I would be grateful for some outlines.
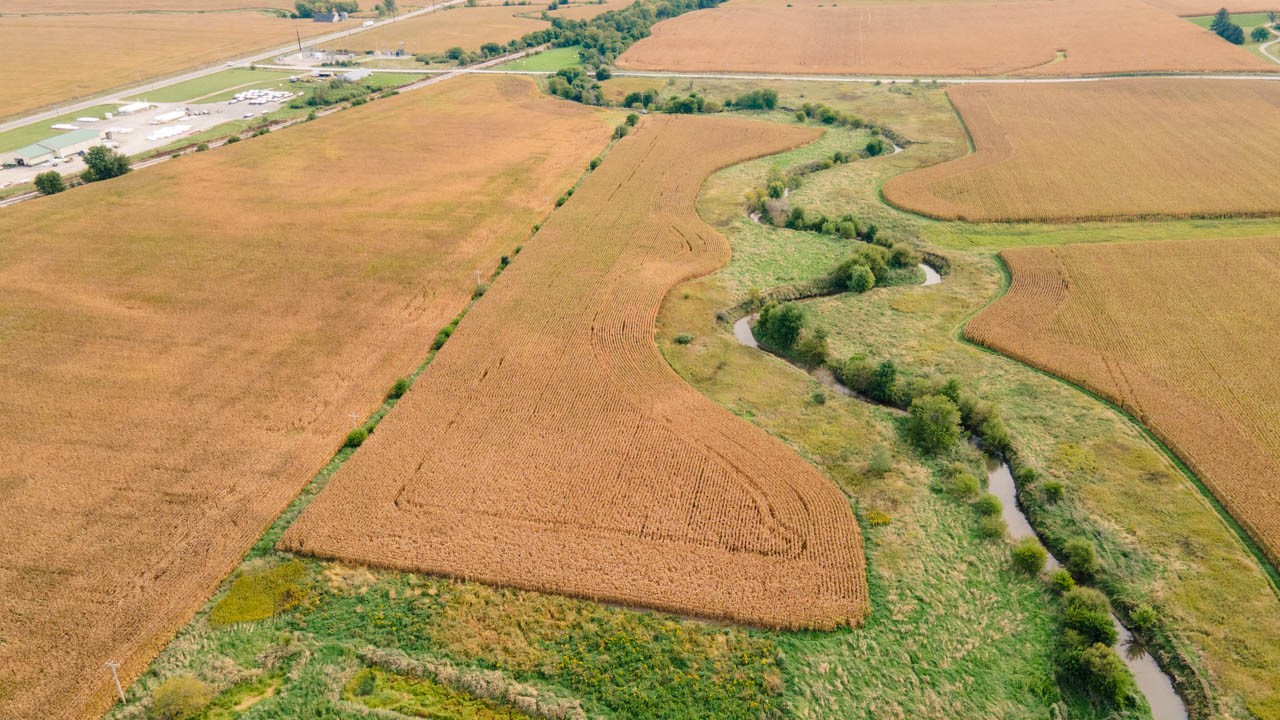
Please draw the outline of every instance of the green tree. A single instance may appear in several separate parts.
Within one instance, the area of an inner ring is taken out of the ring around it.
[[[1076,537],[1067,541],[1063,548],[1064,564],[1073,575],[1084,578],[1091,578],[1100,568],[1100,562],[1094,544],[1086,538]]]
[[[753,331],[756,337],[772,349],[781,352],[788,352],[793,348],[803,329],[805,321],[803,312],[799,306],[793,303],[785,303],[780,305],[772,304],[765,307],[761,312]]]
[[[86,182],[94,182],[114,178],[130,172],[130,162],[127,156],[105,146],[100,145],[91,148],[83,155],[87,168],[81,175],[82,179]]]
[[[907,422],[907,435],[920,450],[930,454],[939,452],[951,446],[959,439],[961,431],[959,410],[951,400],[941,395],[925,395],[912,401]]]
[[[1251,40],[1256,43],[1260,43],[1266,41],[1271,35],[1270,31],[1268,31],[1266,27],[1260,26],[1253,28],[1250,34]]]
[[[1014,567],[1018,570],[1031,575],[1039,575],[1047,560],[1048,554],[1044,547],[1034,538],[1028,537],[1019,541],[1012,549],[1011,556]]]
[[[1100,643],[1096,643],[1079,652],[1077,663],[1079,673],[1088,688],[1116,705],[1124,705],[1129,697],[1134,691],[1134,681],[1125,664],[1111,647]]]
[[[64,191],[66,187],[61,174],[56,171],[47,171],[39,174],[34,178],[34,185],[39,192],[44,195],[50,195],[59,193]]]
[[[1109,647],[1115,644],[1118,634],[1111,616],[1110,604],[1105,596],[1096,589],[1085,587],[1076,587],[1063,594],[1063,625],[1083,637],[1085,644],[1102,643]]]
[[[1224,7],[1216,11],[1214,19],[1211,23],[1210,28],[1215,33],[1221,34],[1223,28],[1231,24],[1231,17],[1229,11]]]
[[[869,396],[876,400],[887,403],[892,402],[897,382],[897,367],[891,360],[884,360],[876,368],[871,378],[867,389]]]

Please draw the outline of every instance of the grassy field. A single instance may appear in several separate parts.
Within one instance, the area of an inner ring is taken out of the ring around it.
[[[857,623],[867,612],[860,535],[847,502],[820,474],[780,443],[709,402],[671,374],[653,346],[652,318],[665,291],[684,278],[709,272],[728,260],[727,245],[695,216],[692,203],[705,176],[725,165],[816,139],[814,130],[735,119],[657,116],[644,121],[612,150],[470,314],[399,409],[281,539],[281,549],[373,565],[426,572],[773,627],[826,629]],[[504,337],[504,352],[492,353],[493,337]],[[435,438],[428,449],[413,440],[425,434]]]
[[[555,72],[561,69],[578,66],[580,62],[579,54],[580,45],[571,47],[557,48],[551,49],[502,64],[500,69],[513,70]]]
[[[0,132],[0,153],[4,153],[65,132],[51,129],[51,125],[69,123],[89,127],[83,123],[76,123],[76,118],[83,117],[95,117],[102,118],[104,113],[115,111],[119,106],[115,104],[105,104],[88,108],[3,132]],[[104,127],[108,124],[104,122],[100,122]]]
[[[1276,72],[1280,68],[1138,0],[1027,0],[1004,3],[797,4],[781,0],[732,0],[720,7],[687,14],[657,24],[651,36],[630,47],[619,59],[619,67],[636,70],[719,71],[893,75],[1065,75],[1155,71],[1167,72],[1230,71]],[[1096,22],[1102,12],[1109,20]]]
[[[183,624],[352,428],[348,413],[367,414],[397,378],[417,366],[431,337],[471,297],[475,271],[491,268],[518,243],[606,141],[611,127],[594,111],[540,97],[532,80],[508,77],[470,79],[352,109],[325,120],[23,205],[4,212],[3,306],[9,323],[0,357],[0,385],[15,396],[0,415],[0,427],[13,438],[0,453],[7,470],[0,516],[0,583],[8,611],[0,617],[0,716],[85,716],[106,706],[110,681],[100,673],[103,656],[121,660],[126,679],[138,675],[175,629]],[[71,643],[64,632],[70,622],[82,627]]]
[[[212,95],[243,86],[255,87],[285,80],[296,73],[281,71],[241,68],[235,68],[168,86],[133,99],[155,102],[187,102],[200,100]]]
[[[503,44],[528,33],[548,27],[547,23],[539,19],[520,16],[531,11],[527,6],[454,7],[420,16],[329,42],[321,47],[331,50],[392,52],[401,49],[410,54],[443,52],[456,46],[472,52],[488,41]]]
[[[884,187],[884,198],[896,205],[931,217],[977,221],[1043,220],[1070,222],[1093,219],[1172,216],[1280,215],[1280,200],[1269,190],[1280,182],[1280,88],[1267,81],[1137,79],[1081,84],[1043,85],[964,86],[947,90],[978,150],[969,156],[892,178]],[[1202,141],[1205,126],[1214,126],[1215,142]]]
[[[40,58],[40,72],[22,73],[19,81],[6,82],[0,90],[0,116],[7,117],[52,104],[69,101],[195,67],[218,62],[255,50],[293,43],[296,30],[306,37],[332,30],[328,26],[308,21],[293,21],[258,12],[242,12],[199,14],[144,14],[49,16],[26,16],[6,15],[0,18],[0,67],[27,67],[33,58]],[[120,52],[120,47],[128,47],[130,52]]]
[[[1138,417],[1180,454],[1279,565],[1280,561],[1280,498],[1269,479],[1280,475],[1280,440],[1273,431],[1280,423],[1280,400],[1264,369],[1279,350],[1268,319],[1280,311],[1269,291],[1279,279],[1280,243],[1272,239],[1209,239],[1116,245],[1100,244],[1007,250],[1002,255],[1014,274],[1011,291],[966,327],[969,338],[1081,384],[1113,400]]]
[[[904,153],[840,167],[813,177],[791,195],[795,202],[824,213],[849,212],[874,220],[884,232],[931,243],[951,259],[953,271],[942,286],[817,301],[808,306],[832,331],[831,345],[837,356],[857,352],[968,379],[1003,408],[1008,422],[1034,464],[1065,484],[1071,501],[1051,507],[1041,523],[1060,536],[1074,526],[1097,540],[1116,570],[1114,583],[1123,595],[1152,602],[1171,618],[1172,643],[1212,688],[1224,714],[1252,712],[1261,717],[1280,717],[1280,682],[1280,602],[1254,559],[1196,489],[1141,431],[1117,412],[1086,395],[1024,366],[956,341],[960,325],[999,294],[1005,280],[990,248],[1101,239],[1130,240],[1157,237],[1245,237],[1276,232],[1275,219],[1246,220],[1090,223],[1078,226],[985,226],[923,220],[885,207],[877,194],[886,177],[967,153],[964,137],[940,91],[909,87],[837,89],[842,101],[915,140]],[[803,100],[837,102],[821,85],[788,85],[781,102],[794,106]],[[736,245],[755,236],[740,231],[752,227],[739,213],[719,225]],[[694,88],[713,96],[740,86],[706,82]],[[739,207],[740,195],[728,190],[720,202]],[[1161,504],[1150,504],[1151,487],[1161,487]],[[704,203],[713,200],[714,181],[705,190]],[[1231,586],[1229,597],[1217,590]]]

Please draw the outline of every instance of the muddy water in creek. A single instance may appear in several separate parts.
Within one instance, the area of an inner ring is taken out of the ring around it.
[[[1129,630],[1122,625],[1114,613],[1111,618],[1119,636],[1118,653],[1133,673],[1139,690],[1143,693],[1151,707],[1155,720],[1187,720],[1188,714],[1185,705],[1175,691],[1170,677],[1164,673]],[[1013,539],[1037,536],[1019,506],[1016,497],[1016,486],[1008,465],[998,460],[988,458],[988,490],[1000,499],[1003,505],[1002,516]],[[1059,562],[1051,556],[1047,563],[1048,571],[1060,567]]]

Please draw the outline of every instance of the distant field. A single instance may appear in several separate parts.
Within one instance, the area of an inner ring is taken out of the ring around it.
[[[956,86],[947,91],[972,136],[978,150],[969,156],[893,178],[884,186],[884,197],[895,205],[933,217],[977,221],[1024,220],[1070,220],[1157,216],[1263,215],[1280,212],[1280,85],[1264,81],[1139,79],[1047,85]]]
[[[833,483],[788,447],[694,391],[664,362],[653,340],[657,306],[674,283],[710,272],[728,261],[728,243],[695,214],[694,203],[705,176],[720,167],[813,140],[812,130],[736,119],[659,116],[647,120],[615,148],[476,305],[400,404],[283,536],[282,550],[772,626],[829,628],[855,623],[868,612],[861,539],[848,503]]]
[[[333,31],[332,26],[308,21],[293,21],[255,12],[201,14],[173,14],[0,17],[0,66],[8,69],[38,66],[38,71],[10,72],[0,87],[0,116],[9,116],[215,62],[257,50],[289,44],[298,30],[306,37]]]
[[[1070,246],[1003,250],[1014,277],[1008,294],[974,319],[964,331],[969,338],[1085,386],[1122,405],[1156,433],[1184,459],[1275,562],[1280,562],[1280,421],[1280,383],[1274,371],[1280,347],[1275,318],[1280,317],[1280,240],[1268,238]]]
[[[0,13],[109,13],[132,12],[161,12],[165,11],[188,12],[220,11],[240,9],[272,8],[292,11],[294,4],[291,0],[0,0]]]
[[[488,272],[522,240],[605,143],[612,129],[591,109],[543,97],[531,79],[475,76],[384,100],[301,126],[0,212],[0,339],[0,434],[0,626],[0,718],[79,717],[102,711],[110,689],[103,658],[122,660],[124,681],[136,676],[338,446],[353,422],[380,404],[388,387],[421,363],[433,335],[469,301],[476,272]]]
[[[508,70],[541,71],[555,71],[580,64],[579,53],[581,46],[571,46],[573,47],[555,48],[505,63],[499,67]]]
[[[154,102],[184,102],[196,100],[234,87],[285,79],[297,73],[285,71],[262,70],[241,68],[227,70],[173,85],[140,95],[139,98]]]
[[[424,53],[441,52],[456,46],[471,51],[488,42],[503,44],[531,32],[549,27],[546,22],[535,19],[516,17],[516,13],[529,13],[532,8],[515,6],[483,6],[479,7],[457,7],[430,13],[335,40],[321,47],[331,50],[347,50],[355,52],[374,51],[394,51],[403,46],[407,53]]]
[[[657,24],[651,36],[634,45],[619,58],[619,67],[636,70],[779,72],[905,75],[988,75],[992,74],[1059,75],[1118,73],[1128,71],[1241,71],[1276,72],[1279,67],[1138,0],[1028,0],[1008,2],[862,4],[854,3],[788,3],[784,0],[732,0],[717,8],[690,13]]]
[[[1143,0],[1151,5],[1181,16],[1207,15],[1214,13],[1223,6],[1223,0]],[[1228,3],[1228,9],[1233,13],[1239,13],[1273,10],[1280,10],[1280,4],[1275,3],[1271,0],[1248,0],[1238,3]]]
[[[605,12],[624,8],[634,3],[636,0],[610,0],[604,3],[590,2],[574,4],[566,7],[562,7],[550,12],[551,17],[559,17],[568,19],[587,20]]]

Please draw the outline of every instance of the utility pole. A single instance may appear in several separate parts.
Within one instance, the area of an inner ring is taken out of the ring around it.
[[[296,28],[295,30],[299,52],[300,55],[303,51],[302,44],[300,38],[300,29]]]
[[[119,680],[117,671],[120,666],[118,662],[109,660],[105,663],[106,667],[110,668],[113,678],[121,703],[125,703],[126,699],[124,691]]]
[[[352,412],[353,413],[347,413],[353,424],[353,428],[359,427],[359,415],[356,413]]]

